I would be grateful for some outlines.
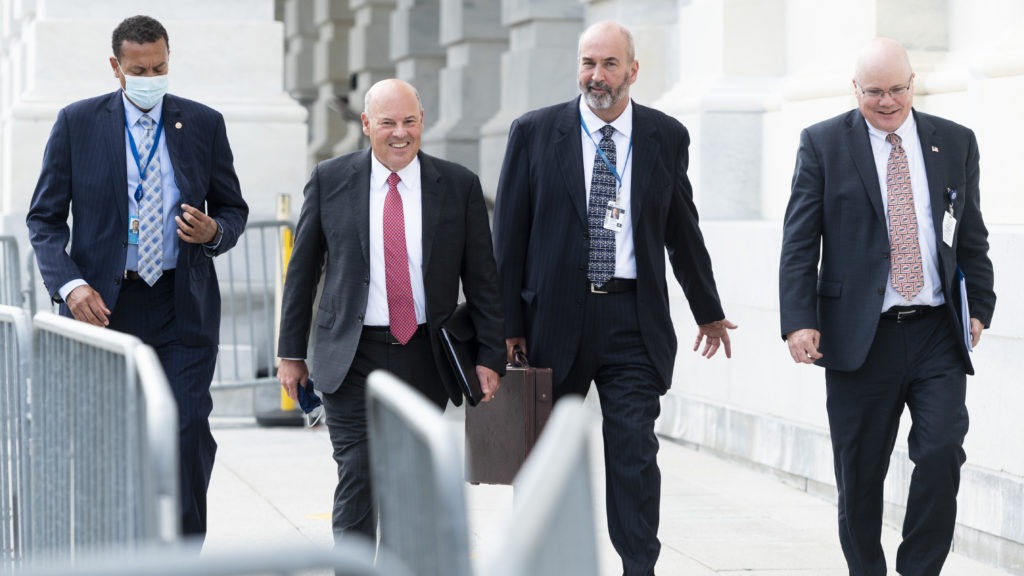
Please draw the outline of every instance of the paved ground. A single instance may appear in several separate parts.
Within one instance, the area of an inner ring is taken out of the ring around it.
[[[846,571],[835,528],[835,507],[830,503],[789,486],[769,476],[663,439],[659,460],[663,475],[662,526],[663,551],[657,570],[661,576],[845,576]],[[326,428],[260,428],[250,419],[217,418],[213,425],[219,448],[210,490],[208,551],[253,550],[262,545],[281,545],[293,542],[331,545],[330,514],[335,475]],[[512,506],[512,488],[504,486],[466,486],[473,558],[493,543],[494,526]],[[594,484],[602,576],[621,574],[604,526],[603,476],[595,473]],[[953,576],[1007,576],[1004,572],[952,554],[942,574]],[[892,563],[899,540],[897,531],[886,529],[884,537],[887,555]],[[600,435],[594,434],[595,469],[601,466]],[[449,410],[447,418],[461,429],[461,412]],[[595,417],[595,433],[600,425]]]

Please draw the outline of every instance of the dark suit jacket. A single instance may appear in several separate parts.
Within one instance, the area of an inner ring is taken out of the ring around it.
[[[344,381],[359,343],[369,292],[370,273],[369,212],[371,153],[368,149],[325,161],[316,166],[304,191],[304,199],[297,226],[294,247],[285,282],[278,355],[283,358],[306,358],[312,318],[312,306],[319,281],[324,273],[322,294],[316,316],[317,328],[312,368],[316,389],[333,394]],[[502,331],[503,321],[486,207],[478,177],[465,167],[420,153],[423,232],[423,274],[427,317],[435,361],[443,385],[458,406],[463,398],[440,347],[438,330],[459,303],[460,278],[479,341],[478,363],[503,374],[506,362]]]
[[[803,130],[786,214],[780,270],[780,310],[783,337],[796,329],[813,328],[821,332],[820,351],[824,356],[816,364],[840,371],[854,371],[864,363],[877,328],[890,268],[887,219],[865,119],[856,109]],[[988,326],[994,310],[993,269],[988,254],[987,230],[981,216],[979,192],[979,151],[973,131],[942,118],[914,111],[931,197],[940,280],[951,330],[960,330],[960,298],[956,270],[959,265],[966,278],[970,314]],[[949,207],[949,188],[958,191],[953,210],[958,223],[951,247],[942,241],[943,212]],[[958,340],[968,373],[974,374],[970,357],[958,331]]]
[[[128,195],[124,104],[120,89],[114,93],[77,102],[60,111],[45,150],[42,168],[27,217],[30,237],[45,286],[55,302],[60,302],[59,289],[68,282],[80,277],[98,292],[110,310],[115,310],[127,256]],[[216,254],[232,248],[246,225],[248,207],[242,198],[222,115],[203,104],[167,94],[164,99],[162,117],[166,141],[182,203],[203,209],[219,222],[224,232]],[[189,345],[216,345],[219,339],[220,293],[212,257],[215,253],[201,246],[180,242],[175,277],[175,304],[178,326],[184,342]],[[62,304],[60,313],[70,316],[67,306]],[[69,210],[73,217],[73,227],[68,227]]]
[[[587,288],[588,224],[578,99],[527,113],[512,123],[498,187],[494,221],[495,249],[501,278],[507,337],[526,337],[531,364],[553,368],[556,384],[566,377],[579,345],[583,323],[583,304]],[[699,325],[724,319],[713,275],[711,263],[700,229],[687,173],[689,136],[687,130],[676,120],[658,111],[633,103],[631,216],[637,274],[637,313],[646,350],[666,386],[670,385],[677,344],[670,314],[665,265],[666,247],[675,277],[683,287],[693,315]]]

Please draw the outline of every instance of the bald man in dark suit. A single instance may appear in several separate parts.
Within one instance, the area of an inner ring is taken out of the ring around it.
[[[780,273],[781,331],[794,361],[825,367],[828,412],[839,495],[839,535],[851,576],[886,575],[887,566],[880,540],[883,505],[883,485],[904,406],[914,419],[909,438],[909,454],[914,466],[896,569],[903,576],[938,575],[950,549],[956,517],[956,499],[965,452],[962,447],[967,430],[966,375],[974,373],[968,347],[978,345],[983,329],[990,324],[996,299],[985,224],[980,209],[978,144],[971,129],[912,109],[914,74],[906,50],[894,40],[879,38],[868,44],[859,56],[853,81],[858,108],[803,130],[785,221]],[[961,298],[960,275],[965,279],[966,302]]]

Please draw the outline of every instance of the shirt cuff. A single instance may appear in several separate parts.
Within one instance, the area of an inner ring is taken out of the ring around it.
[[[58,292],[62,301],[66,303],[69,295],[74,289],[82,285],[87,285],[84,279],[80,279],[75,279],[68,282],[59,288]]]

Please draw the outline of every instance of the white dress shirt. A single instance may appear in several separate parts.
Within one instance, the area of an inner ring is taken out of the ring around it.
[[[882,313],[893,306],[921,305],[936,306],[944,303],[939,277],[935,230],[931,209],[931,201],[920,141],[913,114],[894,132],[901,138],[901,144],[906,154],[910,170],[911,183],[918,226],[918,234],[924,279],[924,287],[911,301],[906,300],[892,287],[891,277],[887,278],[885,295],[883,300]],[[888,227],[887,196],[887,173],[888,159],[892,146],[885,140],[888,133],[877,129],[866,122],[873,153]]]
[[[633,110],[631,100],[624,111],[610,124],[615,130],[612,138],[616,146],[616,168],[622,180],[617,196],[617,203],[626,209],[623,227],[615,233],[616,247],[616,260],[614,278],[636,279],[636,267],[632,229],[631,178],[632,154],[630,150],[632,130]],[[600,130],[608,123],[600,119],[586,104],[582,97],[579,106],[582,119],[585,125],[581,124],[582,155],[586,190],[586,199],[589,206],[590,190],[597,146],[602,137]],[[589,129],[591,136],[586,135]]]
[[[369,198],[370,274],[370,288],[364,319],[364,326],[390,326],[387,297],[384,252],[383,223],[384,204],[388,189],[387,179],[391,173],[371,152],[371,168]],[[422,324],[426,323],[424,283],[423,276],[421,174],[419,159],[415,157],[411,163],[397,173],[401,179],[397,187],[402,200],[409,269],[417,323]]]

